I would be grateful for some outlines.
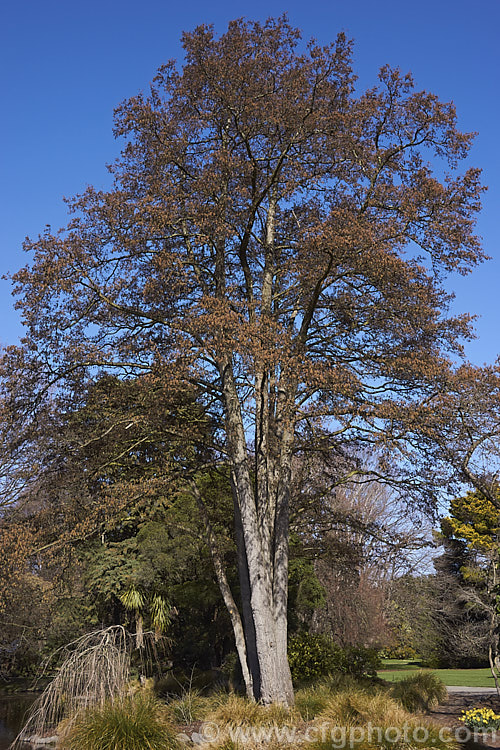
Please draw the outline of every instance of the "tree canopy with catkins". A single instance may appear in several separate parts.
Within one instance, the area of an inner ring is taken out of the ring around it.
[[[171,61],[159,69],[149,93],[135,96],[117,108],[115,133],[126,140],[121,156],[112,167],[114,187],[105,193],[90,188],[69,203],[73,216],[66,229],[26,243],[34,261],[13,277],[27,329],[26,354],[45,374],[45,392],[73,394],[104,373],[196,390],[213,424],[209,461],[227,464],[231,470],[242,602],[239,612],[213,545],[214,562],[233,627],[248,694],[265,702],[292,703],[293,693],[287,658],[287,583],[290,493],[294,454],[306,449],[338,452],[375,446],[381,456],[407,456],[398,420],[409,405],[425,400],[469,332],[469,318],[447,316],[449,297],[441,285],[447,272],[467,273],[483,256],[473,228],[482,190],[478,169],[458,170],[474,138],[457,130],[455,107],[415,88],[411,76],[383,66],[377,86],[359,95],[351,66],[351,44],[342,33],[331,46],[305,45],[284,16],[262,24],[236,20],[220,38],[206,25],[183,35],[185,59],[181,68]],[[394,461],[384,460],[372,475],[403,483]],[[203,492],[191,475],[189,485],[203,514]],[[415,474],[406,488],[421,494],[423,488]]]

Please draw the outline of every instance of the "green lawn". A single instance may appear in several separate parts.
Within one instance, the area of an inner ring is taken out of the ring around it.
[[[427,670],[435,672],[446,685],[462,686],[467,687],[495,687],[494,681],[489,668],[481,668],[477,669],[441,669]],[[395,681],[400,680],[413,674],[421,668],[417,661],[407,660],[383,660],[383,668],[378,672],[378,676],[383,679],[389,681]]]
[[[393,671],[398,670],[410,670],[415,671],[421,669],[420,661],[412,659],[382,659],[383,670],[389,670]]]

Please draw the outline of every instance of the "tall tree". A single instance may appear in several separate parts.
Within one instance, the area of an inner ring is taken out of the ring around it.
[[[468,333],[468,320],[445,317],[448,299],[439,279],[453,269],[464,273],[482,257],[473,227],[481,190],[478,171],[456,172],[457,162],[467,154],[473,136],[457,131],[455,109],[431,94],[415,91],[411,76],[383,67],[379,86],[356,96],[350,62],[351,46],[343,35],[326,47],[300,45],[300,33],[282,18],[261,24],[234,21],[219,39],[207,25],[183,36],[185,62],[181,71],[173,61],[160,68],[148,95],[139,95],[122,104],[116,112],[116,135],[129,139],[113,169],[116,184],[108,193],[90,189],[70,203],[74,216],[66,231],[26,243],[35,261],[14,277],[28,331],[27,349],[69,393],[101,370],[119,372],[122,378],[147,372],[176,386],[194,383],[218,425],[213,437],[212,460],[228,463],[231,468],[242,597],[241,616],[231,594],[215,544],[212,551],[221,589],[230,613],[248,692],[266,702],[292,703],[293,693],[287,658],[287,581],[290,490],[293,452],[305,444],[327,450],[353,444],[381,443],[392,456],[399,442],[398,415],[405,403],[425,398],[448,350],[457,351],[460,336]],[[372,473],[401,479],[387,462]],[[433,171],[429,159],[445,159],[450,172]],[[190,486],[204,515],[203,493],[194,481]],[[408,488],[421,491],[419,479],[414,477]]]

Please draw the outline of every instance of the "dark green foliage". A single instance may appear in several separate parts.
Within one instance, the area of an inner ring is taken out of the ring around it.
[[[375,677],[381,663],[376,650],[363,647],[349,647],[344,649],[339,646],[327,635],[317,634],[300,633],[289,640],[288,656],[293,679],[297,681],[309,681],[328,674],[337,673],[359,677]]]
[[[295,681],[308,681],[335,671],[343,671],[344,663],[344,654],[341,648],[334,643],[331,638],[325,635],[301,633],[290,639],[288,649],[288,655],[292,676]]]
[[[351,646],[344,649],[345,659],[345,673],[357,677],[376,677],[377,671],[382,665],[380,657],[377,649],[359,646]]]
[[[323,606],[326,600],[325,590],[318,579],[312,561],[305,559],[292,557],[289,566],[289,581],[288,612],[289,632],[294,632],[301,627],[308,627],[315,610]]]

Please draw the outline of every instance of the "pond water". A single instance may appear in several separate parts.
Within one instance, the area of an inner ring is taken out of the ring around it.
[[[26,712],[36,698],[33,694],[16,694],[18,695],[6,696],[0,695],[0,750],[7,750],[10,744],[15,738],[23,725]],[[26,750],[32,746],[30,744],[25,746]]]

